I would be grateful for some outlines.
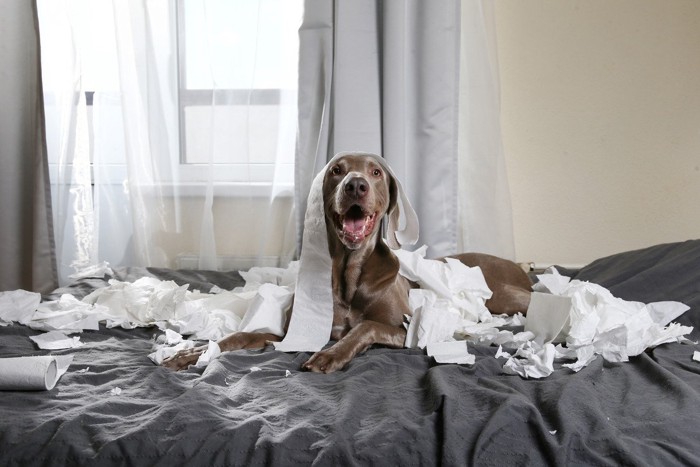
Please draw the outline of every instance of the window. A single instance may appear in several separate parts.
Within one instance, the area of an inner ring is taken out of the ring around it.
[[[298,30],[303,15],[303,0],[164,0],[131,5],[109,0],[72,0],[68,2],[42,0],[38,3],[42,38],[44,79],[51,176],[53,183],[70,183],[78,163],[86,169],[81,171],[89,178],[94,159],[109,167],[100,183],[122,184],[127,174],[123,133],[125,121],[133,116],[132,108],[124,105],[125,85],[131,90],[129,96],[149,100],[136,105],[144,105],[149,125],[158,118],[165,124],[153,125],[161,134],[150,133],[146,138],[167,139],[173,137],[175,142],[151,155],[160,183],[198,186],[212,179],[218,186],[241,187],[247,195],[250,187],[260,187],[263,194],[271,184],[292,187],[297,113]],[[140,69],[134,72],[130,62],[120,65],[119,46]],[[80,163],[73,154],[72,141],[84,141]],[[76,118],[79,123],[75,137],[67,137],[66,130]],[[120,82],[138,74],[142,83]],[[95,134],[103,137],[98,148],[93,145]],[[145,83],[144,94],[132,91]]]
[[[301,22],[303,0],[178,0],[177,27],[179,74],[179,111],[181,176],[185,181],[197,182],[210,175],[209,164],[215,164],[214,178],[217,182],[250,185],[276,183],[292,185],[296,128],[298,29]]]

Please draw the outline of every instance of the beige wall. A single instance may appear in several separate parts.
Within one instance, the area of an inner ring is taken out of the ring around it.
[[[660,243],[700,238],[700,0],[497,0],[495,11],[501,79],[503,135],[512,197],[517,260],[547,264],[583,264],[601,256]]]

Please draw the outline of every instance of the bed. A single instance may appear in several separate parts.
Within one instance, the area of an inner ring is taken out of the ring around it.
[[[609,363],[600,357],[577,373],[556,364],[554,373],[540,380],[504,374],[495,346],[473,346],[477,361],[472,365],[438,364],[421,349],[372,348],[355,358],[344,370],[327,375],[299,371],[309,353],[281,353],[270,348],[225,353],[205,367],[175,373],[152,363],[149,357],[157,330],[153,328],[102,328],[81,333],[82,348],[52,352],[74,354],[70,368],[51,391],[7,391],[0,393],[0,465],[408,465],[700,465],[700,362],[692,360],[698,344],[663,344],[623,363]],[[600,259],[579,270],[560,270],[573,278],[598,283],[622,299],[646,302],[677,300],[691,308],[675,321],[694,328],[689,340],[700,339],[700,239],[641,249]],[[130,281],[147,275],[204,290],[216,285],[227,290],[244,283],[239,273],[127,268],[114,271],[117,279]],[[48,354],[36,347],[29,337],[39,333],[21,325],[0,326],[0,357]],[[54,292],[46,301],[68,291],[80,297],[105,284],[104,279],[86,278]]]

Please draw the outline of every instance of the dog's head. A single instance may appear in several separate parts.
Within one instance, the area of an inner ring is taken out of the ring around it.
[[[335,234],[340,242],[348,249],[357,250],[366,245],[375,243],[384,216],[393,212],[397,204],[397,184],[390,172],[373,157],[361,154],[348,154],[340,157],[327,167],[323,182],[323,193],[324,209],[329,235]]]

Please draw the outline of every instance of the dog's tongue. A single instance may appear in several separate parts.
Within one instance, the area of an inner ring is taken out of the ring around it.
[[[350,233],[360,233],[364,230],[366,222],[365,217],[358,218],[346,217],[343,221],[343,231]]]

